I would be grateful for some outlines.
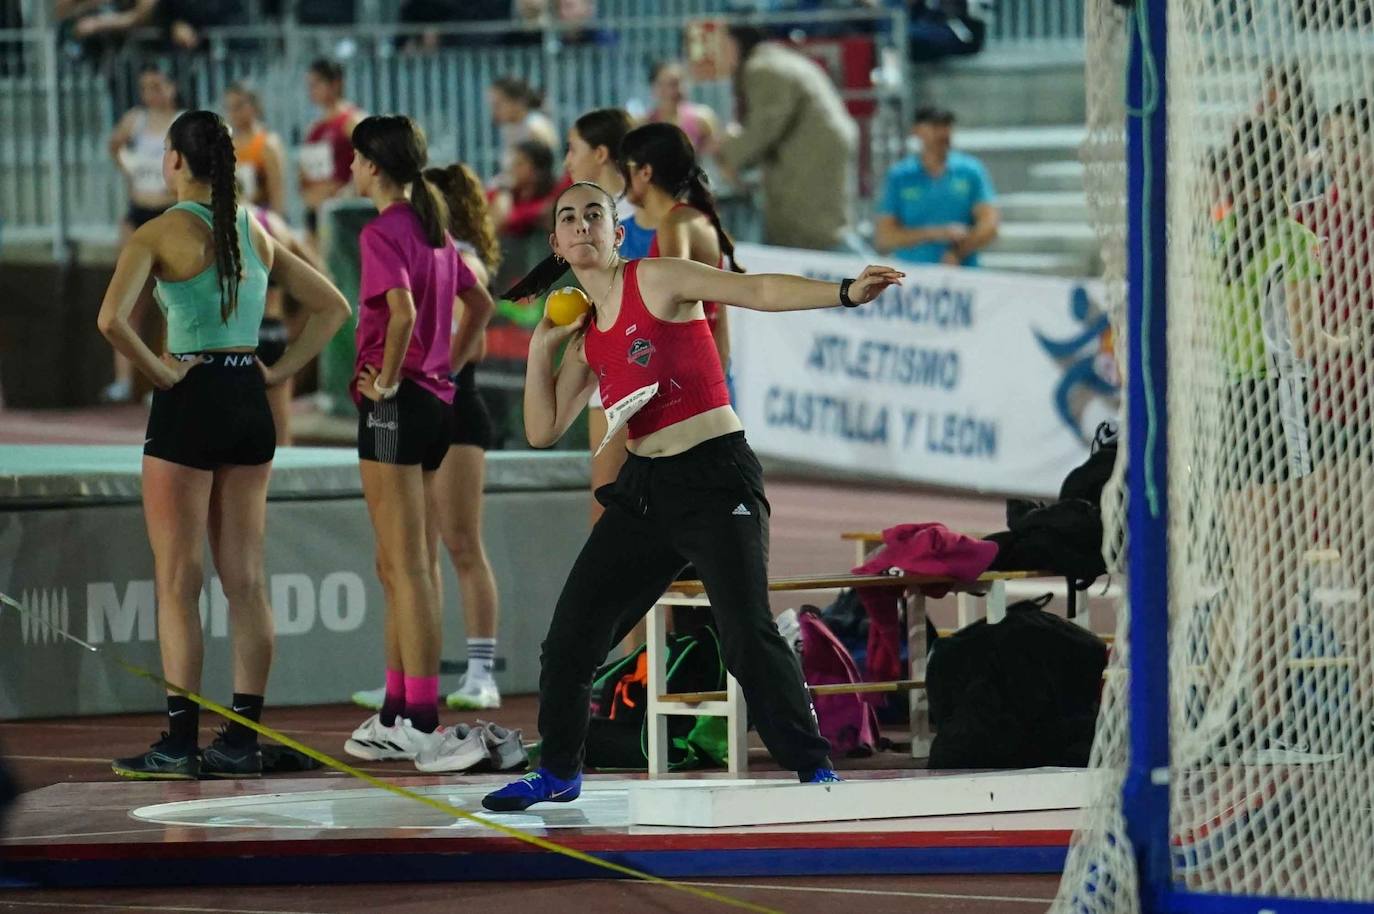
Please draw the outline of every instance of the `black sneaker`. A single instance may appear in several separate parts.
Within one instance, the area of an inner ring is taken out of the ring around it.
[[[257,742],[242,746],[237,746],[225,740],[226,727],[221,727],[211,745],[201,752],[200,775],[205,778],[251,778],[260,777],[263,772],[263,759],[261,750]]]
[[[164,731],[160,740],[152,745],[148,751],[141,755],[112,760],[112,770],[120,776],[134,779],[157,780],[196,780],[200,772],[200,754],[196,747],[173,743],[168,733]]]

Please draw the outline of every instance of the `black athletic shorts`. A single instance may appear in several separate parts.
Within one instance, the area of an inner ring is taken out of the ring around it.
[[[258,342],[257,355],[265,365],[271,366],[281,358],[288,344],[288,329],[282,320],[275,318],[264,318],[261,323],[258,335]]]
[[[168,390],[155,390],[145,434],[144,454],[196,469],[211,470],[227,465],[259,465],[273,460],[276,446],[276,430],[266,395],[265,383],[254,353],[222,353],[203,353],[206,361],[192,367],[181,381]],[[203,354],[178,354],[185,361]]]
[[[455,384],[455,394],[452,411],[452,433],[451,444],[457,446],[475,446],[485,450],[490,448],[494,430],[492,420],[485,402],[475,387],[475,365],[469,365],[452,378]]]
[[[167,208],[149,208],[131,204],[124,219],[132,228],[137,229],[164,213]]]
[[[451,440],[451,405],[408,379],[403,379],[395,397],[378,403],[364,397],[359,405],[358,452],[360,459],[396,465],[420,465],[424,471],[436,471],[446,454]]]

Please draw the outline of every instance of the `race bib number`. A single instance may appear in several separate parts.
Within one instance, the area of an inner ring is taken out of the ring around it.
[[[642,409],[655,395],[660,385],[656,382],[652,384],[634,391],[616,403],[606,407],[607,431],[594,454],[599,454],[605,447],[636,413]]]
[[[250,164],[238,164],[235,173],[241,199],[245,201],[254,201],[258,195],[258,175],[256,167]]]
[[[334,179],[334,162],[331,144],[324,142],[307,143],[299,148],[299,162],[301,170],[307,180],[314,181],[326,181]]]
[[[130,180],[131,189],[135,195],[146,197],[161,197],[167,194],[167,188],[162,171],[162,156],[156,158],[140,156],[130,150],[125,150],[121,156],[121,162]]]

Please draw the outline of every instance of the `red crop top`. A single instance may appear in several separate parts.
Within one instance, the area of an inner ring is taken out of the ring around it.
[[[614,325],[606,331],[599,330],[594,319],[588,324],[584,346],[587,363],[598,378],[602,401],[609,407],[637,390],[657,382],[659,391],[628,422],[629,437],[637,440],[661,429],[730,403],[724,374],[707,321],[698,319],[682,322],[668,322],[652,315],[643,302],[637,283],[638,259],[625,262],[620,312]]]

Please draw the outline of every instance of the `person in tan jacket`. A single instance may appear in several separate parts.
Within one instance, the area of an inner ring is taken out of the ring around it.
[[[828,75],[813,61],[779,42],[767,41],[761,28],[735,25],[724,40],[724,64],[733,74],[742,129],[734,130],[718,152],[723,174],[732,182],[739,171],[758,165],[763,175],[764,240],[770,244],[810,249],[862,251],[850,230],[859,132]]]

